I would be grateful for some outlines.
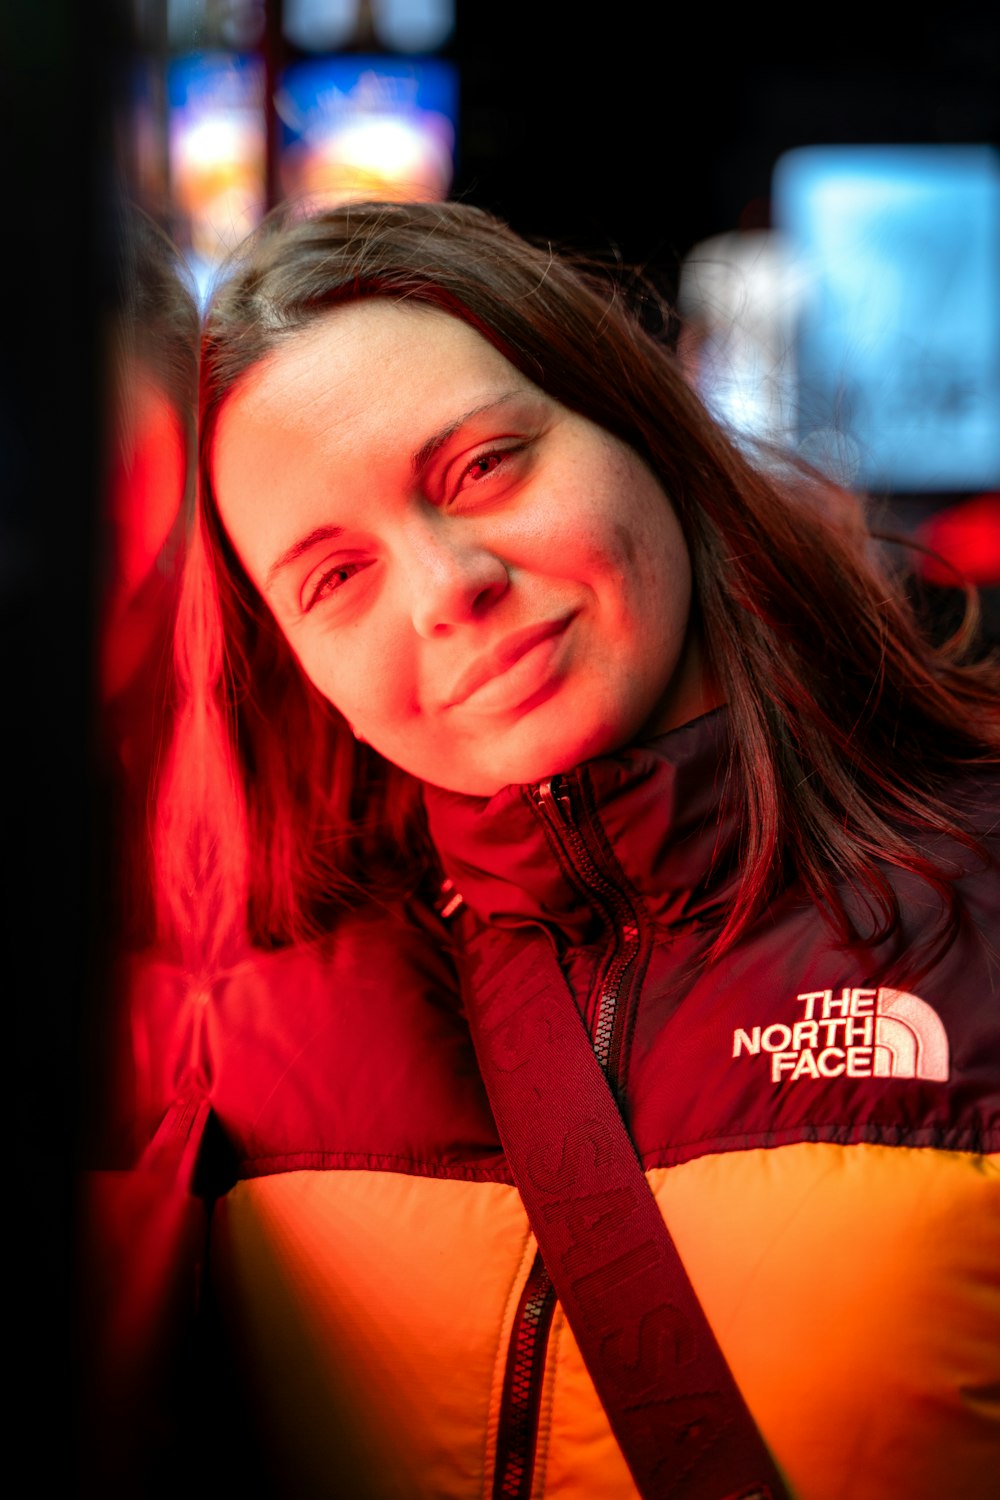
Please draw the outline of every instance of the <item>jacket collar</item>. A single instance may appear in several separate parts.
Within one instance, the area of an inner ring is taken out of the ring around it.
[[[717,919],[735,889],[734,818],[719,813],[727,757],[728,715],[721,708],[655,739],[585,763],[558,779],[570,798],[569,833],[554,831],[540,803],[538,785],[510,785],[489,798],[476,798],[425,786],[424,793],[430,831],[448,877],[481,920],[501,927],[541,921],[559,929],[568,943],[585,943],[601,920],[600,900],[580,869],[589,856],[605,879],[639,905],[654,925],[672,927]],[[588,855],[574,859],[574,833],[580,834]]]

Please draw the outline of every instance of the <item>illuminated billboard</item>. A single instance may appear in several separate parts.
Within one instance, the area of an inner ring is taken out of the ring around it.
[[[799,446],[822,462],[835,455],[844,478],[870,488],[899,492],[936,492],[988,489],[1000,482],[1000,154],[987,146],[804,148],[785,154],[775,168],[773,191],[775,221],[787,237],[798,266],[796,353]]]
[[[441,200],[447,195],[453,175],[457,105],[457,70],[445,60],[358,56],[354,54],[298,63],[283,73],[275,104],[280,123],[282,197],[313,207],[363,200]]]

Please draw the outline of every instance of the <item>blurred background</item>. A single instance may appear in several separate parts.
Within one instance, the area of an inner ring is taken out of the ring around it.
[[[137,199],[170,231],[206,297],[228,253],[276,201],[316,204],[366,198],[461,198],[495,210],[521,230],[644,272],[678,309],[682,352],[692,377],[718,416],[738,432],[796,447],[850,483],[906,502],[908,522],[940,507],[939,496],[990,489],[1000,467],[1000,157],[996,154],[997,22],[989,7],[880,25],[876,8],[846,3],[825,19],[811,55],[798,35],[746,12],[682,17],[652,5],[583,7],[453,0],[135,0],[132,55],[122,77],[116,130],[123,172]]]
[[[207,297],[229,251],[275,202],[410,197],[456,197],[499,213],[520,232],[643,274],[674,308],[669,325],[690,378],[738,439],[762,438],[803,453],[870,495],[879,520],[945,555],[917,565],[928,587],[954,582],[949,564],[982,587],[988,637],[1000,640],[1000,10],[966,1],[908,10],[855,0],[800,15],[751,7],[516,0],[117,0],[7,0],[0,17],[7,290],[0,361],[0,443],[5,471],[0,547],[6,693],[8,904],[23,1287],[33,1315],[22,1367],[29,1406],[44,1384],[49,1413],[67,1397],[68,1259],[83,1017],[101,1001],[113,926],[106,829],[113,789],[99,753],[100,649],[109,585],[109,439],[124,389],[118,337],[130,253],[125,200],[137,202],[173,243],[196,300]],[[131,558],[137,588],[171,527],[169,504]]]

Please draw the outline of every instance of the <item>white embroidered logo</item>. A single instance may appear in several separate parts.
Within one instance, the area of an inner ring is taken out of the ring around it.
[[[828,989],[799,994],[796,999],[805,1007],[802,1018],[790,1025],[781,1022],[733,1030],[733,1056],[768,1054],[771,1061],[771,1080],[846,1076],[916,1078],[943,1081],[948,1078],[949,1050],[947,1034],[939,1017],[928,1003],[914,995],[891,988],[844,988],[837,994]]]

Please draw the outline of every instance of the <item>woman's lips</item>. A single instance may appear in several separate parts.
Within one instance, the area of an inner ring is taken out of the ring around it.
[[[473,711],[492,712],[517,709],[545,690],[554,678],[559,664],[565,634],[574,616],[570,614],[514,633],[475,661],[461,676],[444,706],[449,709],[460,707]]]

